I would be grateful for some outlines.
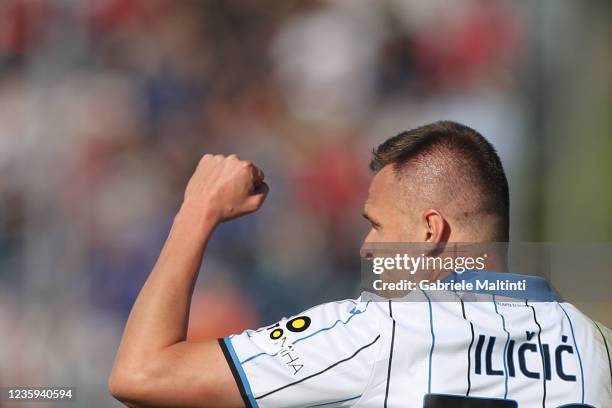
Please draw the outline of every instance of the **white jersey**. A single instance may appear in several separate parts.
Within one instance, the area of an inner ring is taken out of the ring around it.
[[[610,354],[611,331],[604,326],[595,323],[570,304],[557,300],[544,279],[504,273],[504,279],[528,280],[528,299],[500,297],[500,293],[414,291],[403,301],[366,301],[364,297],[320,305],[268,327],[224,338],[219,341],[241,391],[247,407],[494,407],[612,407],[612,384]],[[468,272],[461,279],[478,279],[480,273]]]

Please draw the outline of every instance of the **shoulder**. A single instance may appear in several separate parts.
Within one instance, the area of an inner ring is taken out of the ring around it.
[[[279,338],[287,335],[293,342],[298,341],[315,340],[315,338],[321,338],[338,335],[348,335],[353,337],[360,333],[374,334],[379,331],[379,317],[380,311],[377,303],[359,298],[355,299],[347,299],[320,304],[297,314],[282,319],[273,325],[262,328],[256,331],[257,333],[266,332],[272,338]]]
[[[365,388],[371,375],[373,365],[380,353],[383,337],[380,332],[376,303],[357,298],[325,303],[315,306],[300,313],[281,319],[277,323],[255,330],[248,330],[221,340],[231,358],[227,360],[239,374],[238,384],[244,388],[244,393],[259,401],[263,400],[271,406],[279,406],[291,401],[298,405],[314,405],[330,401],[356,400]],[[317,390],[316,394],[311,393],[313,389]]]

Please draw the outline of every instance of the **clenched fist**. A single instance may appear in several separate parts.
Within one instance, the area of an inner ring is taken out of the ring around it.
[[[234,154],[227,156],[205,154],[200,161],[186,188],[183,206],[191,211],[202,212],[211,217],[216,224],[256,211],[263,203],[268,192],[268,187],[264,180],[264,173],[249,161],[241,160]]]

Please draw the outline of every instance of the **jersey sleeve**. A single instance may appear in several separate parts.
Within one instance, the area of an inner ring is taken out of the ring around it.
[[[219,339],[219,343],[230,366],[247,407],[309,407],[313,406],[336,407],[348,407],[357,402],[367,385],[382,342],[377,321],[370,303],[357,300],[344,300],[320,305],[270,326]]]

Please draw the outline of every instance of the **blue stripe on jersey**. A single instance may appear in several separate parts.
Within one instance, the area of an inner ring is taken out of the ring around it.
[[[435,336],[433,327],[432,306],[431,301],[429,297],[425,291],[421,290],[427,299],[429,308],[429,314],[430,330],[432,338],[431,348],[429,354],[429,362],[428,385],[428,393],[431,393],[431,388],[432,366],[432,357],[435,346]]]
[[[233,347],[231,340],[226,336],[223,340],[229,352],[236,370],[237,370],[243,386],[246,393],[249,401],[253,407],[258,408],[259,406],[256,401],[254,397],[247,377],[242,367]]]
[[[571,320],[569,316],[565,310],[559,302],[557,302],[565,315],[567,317],[570,327],[573,339],[574,346],[576,350],[578,358],[580,368],[581,376],[581,403],[584,404],[584,380],[583,367],[580,354],[579,349],[577,346],[576,339],[573,327]]]
[[[311,405],[306,408],[318,407],[333,404],[338,403],[351,401],[357,399],[361,397],[363,395],[357,395],[357,396],[341,400],[330,402],[320,404],[312,405]]]
[[[493,301],[495,308],[495,312],[501,317],[502,323],[502,327],[504,331],[507,335],[506,343],[505,343],[503,359],[504,361],[505,386],[504,399],[507,399],[508,389],[508,378],[507,357],[506,359],[508,345],[510,340],[510,334],[507,330],[505,324],[505,318],[498,310],[495,298],[495,295],[493,295]]]
[[[262,353],[259,353],[249,357],[239,363],[242,365],[260,356],[264,355],[268,355],[273,357],[277,355],[279,353],[277,352],[273,354],[269,354],[264,352],[260,352]]]
[[[344,325],[348,324],[351,320],[354,317],[365,312],[370,304],[371,300],[368,300],[365,307],[363,311],[359,311],[354,307],[350,312],[351,314],[346,321],[342,321],[339,319],[330,326],[320,329],[304,337],[295,340],[290,344],[296,344],[302,341],[312,337],[317,334],[326,331],[333,329],[338,323],[342,323]],[[265,352],[261,352],[251,356],[240,362],[241,365],[246,363],[256,358],[261,356],[266,355],[274,357],[278,354],[278,352],[271,354]]]

